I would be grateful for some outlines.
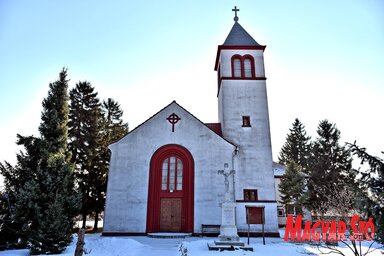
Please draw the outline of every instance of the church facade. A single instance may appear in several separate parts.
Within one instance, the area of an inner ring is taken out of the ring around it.
[[[258,44],[236,20],[224,43],[218,46],[215,68],[218,79],[218,89],[217,94],[219,118],[219,123],[204,123],[177,103],[172,102],[129,133],[119,141],[110,145],[111,155],[104,220],[103,235],[139,235],[154,232],[188,232],[196,234],[201,233],[201,224],[221,224],[222,212],[221,208],[227,187],[231,196],[230,200],[236,203],[235,214],[236,226],[239,232],[246,232],[248,228],[246,221],[246,208],[255,206],[264,208],[265,218],[265,232],[269,235],[278,236],[278,220],[271,145],[267,96],[263,54],[266,46]],[[234,170],[235,174],[229,177],[225,184],[223,175],[219,175],[218,170]],[[251,225],[251,232],[258,233],[262,231],[262,225]]]

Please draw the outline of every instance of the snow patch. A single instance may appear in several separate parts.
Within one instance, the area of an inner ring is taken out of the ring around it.
[[[304,252],[310,252],[316,255],[320,255],[318,250],[308,244],[284,242],[282,238],[266,238],[266,245],[262,245],[262,238],[250,238],[251,245],[255,250],[252,252],[240,250],[232,251],[209,251],[207,244],[215,241],[211,238],[190,237],[181,239],[176,239],[152,238],[144,236],[120,237],[103,237],[98,234],[85,234],[85,249],[91,254],[84,254],[84,256],[177,256],[267,256],[299,256],[308,255]],[[0,256],[29,256],[29,250],[9,250],[7,251],[0,251]],[[72,242],[61,256],[73,256],[75,250],[77,238],[75,234]],[[344,246],[341,245],[337,247],[348,255],[354,255]],[[382,256],[383,250],[377,250],[367,256]],[[186,254],[182,255],[179,250],[181,243],[186,250]],[[366,250],[369,243],[364,241],[363,245]],[[381,246],[375,243],[374,247]],[[242,238],[244,242],[248,238]]]

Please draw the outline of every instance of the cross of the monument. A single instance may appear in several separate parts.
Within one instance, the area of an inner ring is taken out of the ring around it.
[[[218,173],[219,175],[223,175],[225,179],[225,200],[226,202],[230,201],[229,190],[229,182],[228,177],[235,174],[235,170],[228,171],[228,163],[225,163],[224,166],[224,170],[218,170]]]
[[[234,21],[237,22],[239,18],[238,19],[237,12],[241,10],[236,8],[238,7],[236,6],[235,6],[234,9],[231,10],[235,12],[235,14]]]

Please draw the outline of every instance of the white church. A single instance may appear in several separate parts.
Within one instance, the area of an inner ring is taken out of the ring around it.
[[[111,155],[104,220],[103,235],[143,235],[155,232],[182,232],[201,234],[203,225],[222,225],[222,204],[226,200],[225,195],[230,195],[229,201],[235,204],[234,213],[235,224],[239,234],[245,234],[248,229],[246,209],[250,207],[264,208],[264,229],[267,236],[279,236],[277,206],[272,155],[266,84],[263,53],[266,47],[256,42],[238,22],[238,18],[235,14],[235,22],[223,44],[218,46],[215,65],[218,81],[217,99],[219,118],[219,123],[204,123],[175,101],[166,106],[117,142],[110,145]],[[258,235],[262,229],[262,224],[250,225],[251,234]],[[219,174],[219,169],[227,173],[233,171],[225,182],[224,176]]]

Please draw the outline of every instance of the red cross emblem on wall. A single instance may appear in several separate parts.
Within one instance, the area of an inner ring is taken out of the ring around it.
[[[174,127],[176,123],[180,120],[181,120],[178,115],[177,115],[174,113],[173,113],[167,118],[165,118],[169,121],[168,122],[172,124],[172,132],[174,132]]]

